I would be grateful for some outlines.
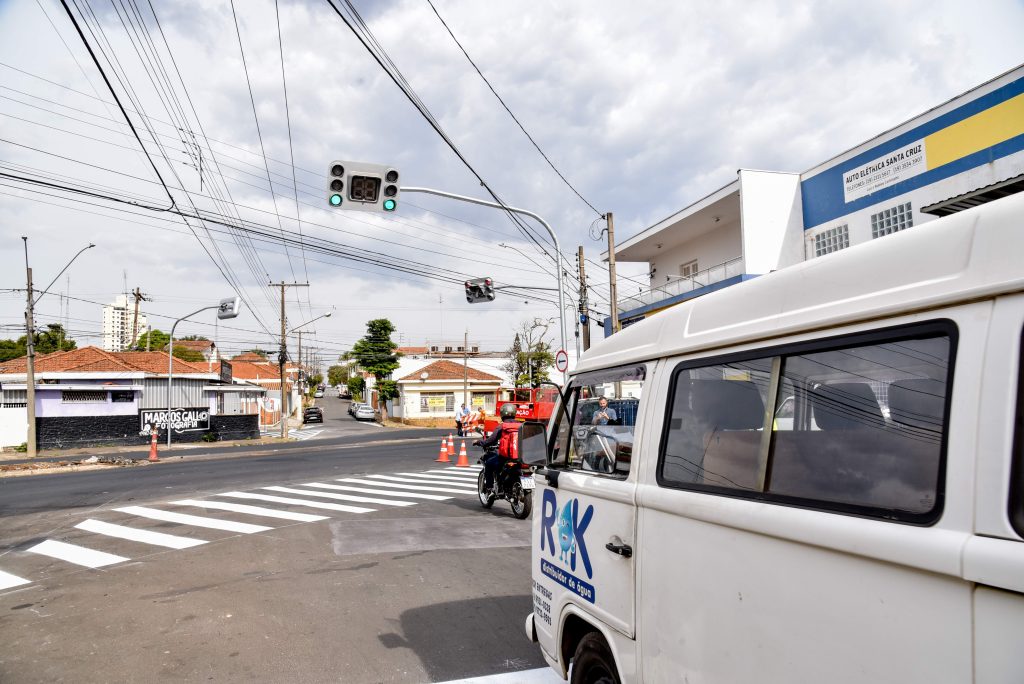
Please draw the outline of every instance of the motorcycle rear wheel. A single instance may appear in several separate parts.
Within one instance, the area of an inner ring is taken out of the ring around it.
[[[493,493],[485,493],[484,489],[485,473],[482,469],[478,475],[477,490],[478,488],[478,499],[482,507],[489,510],[492,507],[495,500]]]
[[[516,481],[511,488],[511,496],[509,500],[511,505],[514,517],[521,520],[527,518],[530,514],[532,510],[532,491],[524,490],[520,482]]]

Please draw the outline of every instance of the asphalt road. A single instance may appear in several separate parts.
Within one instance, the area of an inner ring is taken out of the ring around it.
[[[285,450],[245,457],[183,459],[135,468],[0,479],[0,668],[0,681],[147,681],[424,682],[513,673],[512,682],[545,665],[536,646],[526,639],[521,625],[530,608],[529,521],[516,521],[503,501],[487,512],[475,501],[474,473],[436,465],[436,436],[358,426],[346,434],[345,418],[331,413],[339,433],[324,441],[310,440]]]

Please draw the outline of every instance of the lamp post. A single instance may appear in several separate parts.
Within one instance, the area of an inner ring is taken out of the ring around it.
[[[35,405],[34,337],[34,306],[49,290],[57,280],[83,252],[96,246],[91,243],[77,252],[45,289],[41,291],[37,298],[33,299],[33,291],[32,270],[29,266],[27,247],[28,236],[22,236],[24,247],[26,270],[27,293],[26,322],[26,396],[27,426],[26,445],[28,458],[36,458],[37,452]]]
[[[563,272],[560,245],[556,233],[548,223],[536,213],[523,209],[513,207],[503,204],[429,188],[415,187],[402,187],[401,192],[430,194],[456,200],[479,205],[502,209],[509,212],[516,213],[531,217],[537,221],[546,229],[554,244],[556,253],[556,273],[558,285],[558,300],[561,350],[566,348],[565,309],[563,295]],[[567,378],[567,370],[563,375],[563,385]]]
[[[323,318],[328,318],[333,314],[333,309],[330,311],[301,324],[290,330],[288,334],[294,333],[298,331],[298,354],[299,372],[302,372],[301,366],[302,364],[302,335],[301,328]],[[284,388],[282,384],[282,399],[284,392]],[[300,394],[302,386],[300,381]],[[286,434],[281,435],[286,437]]]
[[[181,322],[201,312],[214,309],[218,310],[218,319],[222,320],[235,318],[239,311],[239,298],[237,297],[222,299],[218,305],[204,307],[176,320],[172,326],[168,347],[168,392],[166,421],[167,439],[167,446],[171,447],[172,437],[172,421],[173,401],[172,397],[173,359],[173,342],[176,326]]]

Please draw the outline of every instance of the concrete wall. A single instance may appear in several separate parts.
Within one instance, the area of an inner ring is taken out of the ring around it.
[[[0,448],[17,446],[27,441],[27,412],[25,407],[18,408],[0,408]]]
[[[105,402],[64,402],[62,398],[62,390],[50,390],[37,388],[36,393],[36,417],[85,416],[111,416],[138,415],[139,405],[139,392],[133,392],[135,397],[134,402],[111,402],[109,392]],[[97,385],[96,390],[112,390],[110,386]]]
[[[799,174],[742,170],[739,175],[740,180],[742,251],[744,259],[743,272],[749,274],[763,274],[803,261],[803,220],[800,179]]]
[[[724,223],[714,231],[698,236],[682,245],[659,252],[656,259],[649,262],[654,275],[650,282],[652,288],[663,286],[666,282],[676,279],[680,276],[680,265],[697,259],[699,271],[741,256],[742,245],[740,223],[734,222],[730,224]],[[620,280],[619,289],[628,295],[636,293],[635,284]]]
[[[37,441],[39,449],[66,449],[96,446],[145,444],[149,442],[149,436],[140,435],[139,415],[130,416],[78,416],[37,418]],[[217,436],[217,440],[250,439],[259,437],[258,415],[224,415],[211,417],[210,432]],[[173,443],[202,441],[204,430],[175,432],[172,438]],[[162,437],[161,444],[167,441]]]

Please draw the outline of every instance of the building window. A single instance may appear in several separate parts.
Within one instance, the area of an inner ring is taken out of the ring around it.
[[[817,257],[844,249],[849,247],[849,241],[848,226],[845,224],[840,226],[823,231],[815,236],[815,256]]]
[[[114,403],[134,403],[134,391],[128,390],[126,391],[111,391],[111,401]]]
[[[23,408],[27,406],[27,390],[15,390],[5,389],[0,392],[0,407],[5,408]]]
[[[913,226],[913,219],[911,203],[907,202],[871,215],[872,238],[878,238]]]
[[[107,391],[78,390],[62,391],[62,403],[106,403],[107,399]]]
[[[698,262],[696,259],[680,265],[679,270],[681,277],[692,277],[696,275],[698,271]]]

